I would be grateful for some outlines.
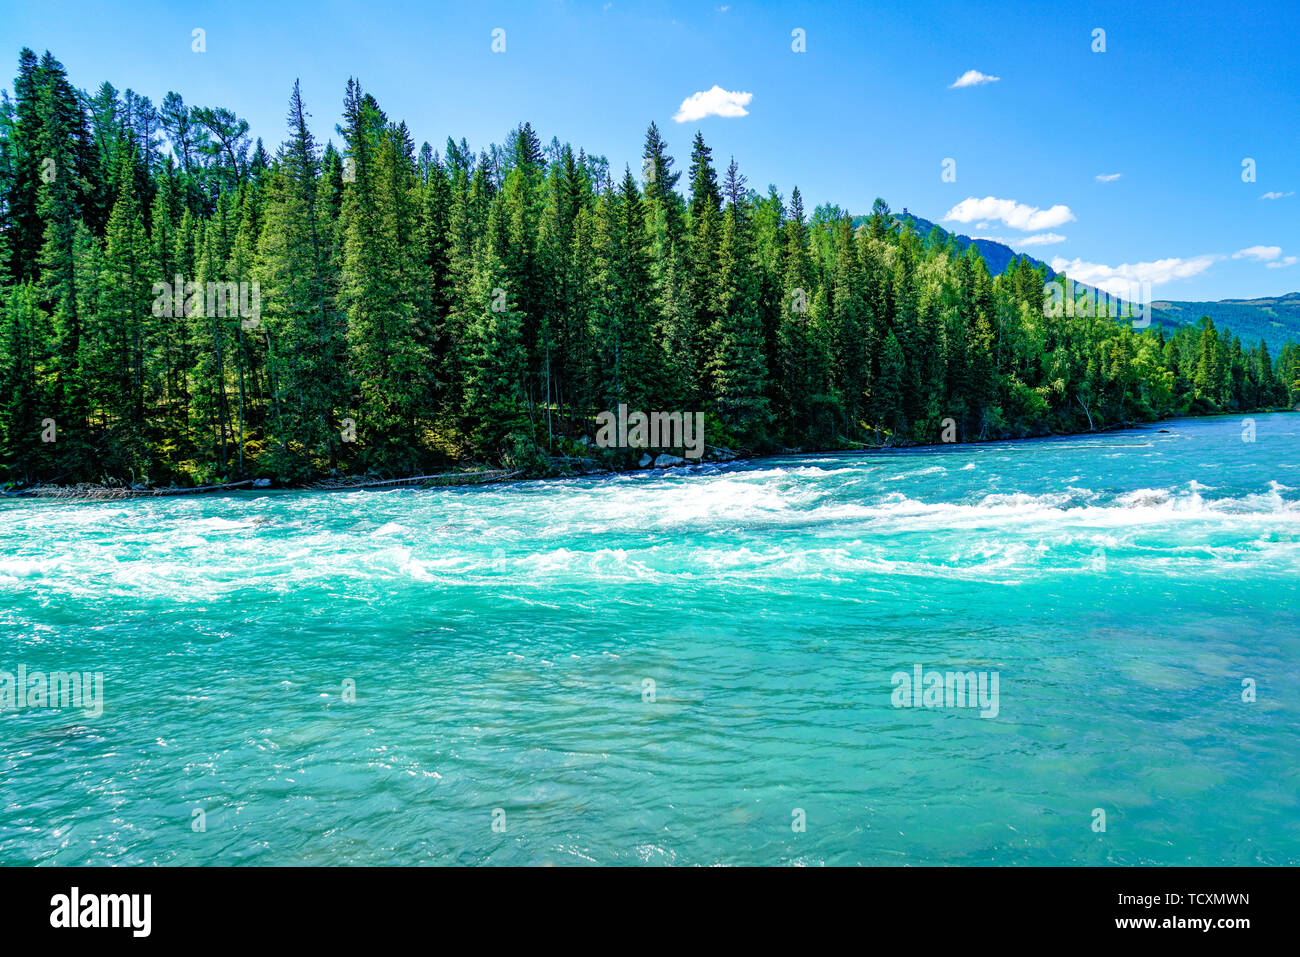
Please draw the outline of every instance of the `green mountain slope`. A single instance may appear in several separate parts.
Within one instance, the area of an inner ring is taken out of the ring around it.
[[[1213,302],[1153,301],[1153,316],[1167,326],[1194,324],[1203,316],[1209,316],[1218,328],[1227,327],[1244,342],[1257,342],[1262,337],[1274,353],[1289,338],[1300,342],[1300,291],[1281,296],[1242,300],[1228,300]]]
[[[1245,343],[1256,343],[1262,338],[1267,342],[1273,354],[1289,339],[1300,342],[1300,291],[1276,297],[1214,301],[1189,301],[1157,300],[1152,303],[1152,321],[1171,329],[1186,325],[1195,325],[1202,316],[1209,316],[1218,328],[1226,326]],[[950,236],[960,250],[975,244],[993,276],[1001,274],[1015,258],[1019,257],[1046,271],[1051,276],[1056,274],[1048,264],[1027,254],[1019,253],[1004,243],[951,233],[934,223],[906,211],[897,218],[910,221],[912,228],[924,238],[937,228],[944,238]]]

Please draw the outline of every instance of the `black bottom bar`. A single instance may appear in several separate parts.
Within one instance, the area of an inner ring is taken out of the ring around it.
[[[860,941],[968,943],[1116,940],[1167,941],[1178,947],[1197,939],[1230,948],[1260,929],[1277,935],[1290,926],[1280,913],[1295,874],[1285,869],[1182,868],[1122,869],[703,869],[686,871],[574,869],[548,873],[519,869],[210,869],[0,869],[0,913],[7,945],[30,939],[77,944],[249,944],[371,944],[412,934],[431,943],[470,939],[488,946],[505,935],[534,934],[534,942],[599,941],[658,948],[694,937],[693,926],[735,941],[757,939],[768,945],[787,936],[806,945],[842,929]],[[623,927],[626,938],[607,936],[610,922]]]

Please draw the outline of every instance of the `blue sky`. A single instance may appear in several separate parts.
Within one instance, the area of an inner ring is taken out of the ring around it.
[[[560,0],[515,3],[433,2],[134,3],[128,12],[111,4],[0,0],[0,48],[11,58],[0,82],[10,89],[19,48],[48,49],[65,64],[75,85],[93,90],[105,79],[160,101],[173,88],[190,104],[232,107],[272,149],[282,139],[288,93],[298,77],[318,136],[332,137],[347,77],[356,75],[392,118],[405,118],[416,139],[440,148],[449,134],[482,148],[525,119],[548,141],[553,135],[637,170],[645,127],[655,119],[684,171],[694,133],[701,129],[721,169],[733,154],[754,188],[800,186],[808,208],[825,201],[865,213],[876,196],[962,233],[996,238],[1099,284],[1132,278],[1153,280],[1156,298],[1213,299],[1273,295],[1300,289],[1300,52],[1300,3],[1007,3],[994,8],[978,2],[842,3],[648,3]],[[675,121],[686,99],[716,86],[745,114]],[[191,52],[192,29],[206,30],[206,53]],[[968,71],[996,78],[953,88]],[[495,28],[505,29],[505,53],[491,51]],[[792,51],[794,29],[804,30],[806,53]],[[1255,160],[1255,182],[1241,179],[1246,157]],[[955,160],[955,182],[941,180],[946,158]],[[1097,28],[1105,30],[1105,52],[1092,52]]]

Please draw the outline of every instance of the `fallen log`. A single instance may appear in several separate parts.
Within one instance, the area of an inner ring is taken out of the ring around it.
[[[313,491],[343,491],[407,487],[424,489],[440,487],[481,484],[506,480],[523,475],[523,470],[510,471],[504,470],[486,470],[477,472],[443,473],[392,479],[371,479],[363,477],[352,477],[345,479],[327,480],[306,485],[305,489]]]
[[[87,486],[39,486],[10,493],[16,496],[66,500],[118,500],[131,498],[193,494],[234,490],[252,485],[253,479],[238,482],[186,488],[139,488],[127,486],[113,487]]]

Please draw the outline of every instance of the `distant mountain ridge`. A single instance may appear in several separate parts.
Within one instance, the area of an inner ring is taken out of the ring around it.
[[[1300,292],[1292,292],[1281,296],[1250,299],[1236,299],[1206,302],[1172,301],[1155,300],[1152,305],[1153,316],[1167,326],[1194,324],[1203,316],[1209,316],[1218,328],[1226,326],[1245,343],[1253,343],[1263,338],[1275,357],[1278,348],[1288,339],[1300,341]]]
[[[1264,339],[1273,354],[1289,339],[1300,342],[1300,291],[1280,296],[1216,301],[1190,301],[1156,300],[1152,302],[1152,321],[1170,329],[1196,324],[1202,316],[1209,316],[1218,328],[1226,326],[1247,346]],[[1049,264],[1030,255],[1017,252],[1003,242],[953,233],[930,221],[904,210],[897,218],[910,221],[913,229],[924,239],[936,228],[944,237],[950,237],[961,251],[972,245],[978,249],[992,275],[1001,275],[1015,258],[1026,260],[1033,266],[1046,270],[1049,277],[1057,275]],[[853,222],[865,221],[865,217],[858,217]]]

